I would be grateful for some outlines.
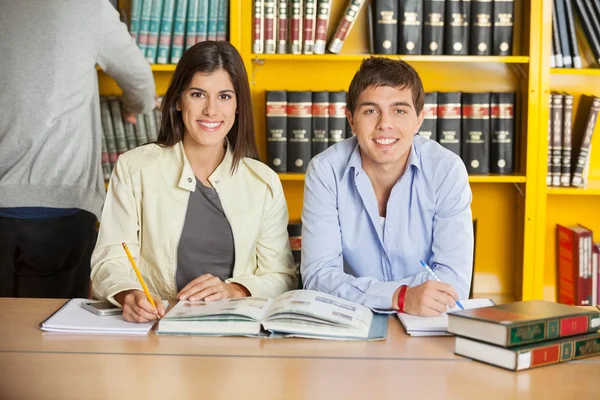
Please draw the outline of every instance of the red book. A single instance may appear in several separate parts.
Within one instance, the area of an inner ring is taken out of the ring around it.
[[[587,306],[591,305],[592,289],[591,258],[591,231],[581,226],[567,226],[557,225],[557,282],[558,302],[564,304],[570,305]]]
[[[316,17],[316,12],[317,0],[305,0],[304,8],[303,31],[303,54],[313,54],[314,50]]]
[[[253,33],[252,37],[253,43],[253,54],[264,54],[264,0],[254,0],[253,27]]]
[[[325,52],[327,36],[328,27],[331,13],[331,4],[332,0],[318,0],[317,18],[316,20],[315,37],[314,54],[324,54]]]
[[[301,54],[302,50],[302,0],[291,0],[291,13],[289,30],[290,38],[290,53],[295,54]]]

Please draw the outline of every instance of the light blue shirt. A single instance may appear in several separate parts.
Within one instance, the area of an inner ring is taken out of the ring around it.
[[[431,140],[415,135],[405,172],[393,187],[388,201],[385,222],[380,219],[375,193],[370,180],[363,168],[357,139],[353,137],[329,148],[312,159],[307,169],[304,193],[301,272],[305,288],[326,292],[364,305],[375,310],[391,309],[393,293],[402,285],[416,286],[432,278],[420,264],[419,259],[427,262],[442,281],[451,284],[458,292],[460,299],[467,299],[471,280],[474,244],[471,205],[472,196],[466,169],[461,158]]]

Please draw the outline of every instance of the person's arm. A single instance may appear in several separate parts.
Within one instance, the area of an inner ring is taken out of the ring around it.
[[[155,108],[155,85],[151,68],[129,33],[125,24],[120,21],[119,14],[109,2],[102,1],[102,30],[97,58],[96,62],[106,73],[114,79],[123,91],[122,100],[124,114],[150,113]]]
[[[254,275],[230,279],[226,283],[237,283],[246,288],[252,296],[275,297],[287,291],[297,289],[297,270],[292,255],[287,231],[288,217],[288,211],[282,186],[278,178],[274,176],[273,185],[273,195],[270,200],[265,202],[262,223],[259,236],[256,245],[257,269]]]
[[[322,163],[317,159],[312,159],[308,167],[305,179],[304,201],[302,213],[302,258],[301,273],[305,288],[320,291],[353,301],[375,310],[392,309],[392,297],[400,285],[400,282],[383,282],[371,277],[362,277],[358,278],[343,272],[342,237],[337,206],[337,194],[335,177],[331,168]]]
[[[129,184],[129,172],[127,162],[128,157],[126,153],[118,159],[111,177],[105,202],[103,208],[98,238],[91,260],[92,269],[91,274],[93,293],[95,297],[108,300],[117,305],[122,305],[113,298],[118,293],[133,289],[142,290],[141,286],[122,246],[122,242],[125,241],[134,259],[139,259],[139,246],[138,233],[139,229],[138,210],[132,189]]]

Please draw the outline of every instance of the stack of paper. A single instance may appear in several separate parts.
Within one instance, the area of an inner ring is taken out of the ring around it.
[[[452,335],[447,333],[448,323],[448,319],[447,314],[443,314],[437,317],[423,317],[401,313],[397,315],[409,336],[441,336]],[[472,299],[470,300],[461,300],[460,302],[466,310],[491,306],[496,304],[490,299]],[[453,308],[448,310],[448,313],[456,312],[461,310],[457,305]]]
[[[77,298],[70,300],[54,314],[40,324],[40,328],[45,331],[56,332],[64,332],[82,334],[110,334],[133,335],[147,335],[155,322],[143,323],[133,323],[125,321],[121,315],[101,316],[96,315],[91,312],[84,309],[80,306],[81,302],[90,300],[86,299]]]

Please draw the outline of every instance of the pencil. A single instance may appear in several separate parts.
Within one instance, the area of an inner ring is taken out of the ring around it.
[[[148,300],[153,307],[157,308],[155,303],[149,292],[149,291],[143,278],[137,267],[135,262],[125,242],[122,242],[122,245],[138,278],[140,282]]]

